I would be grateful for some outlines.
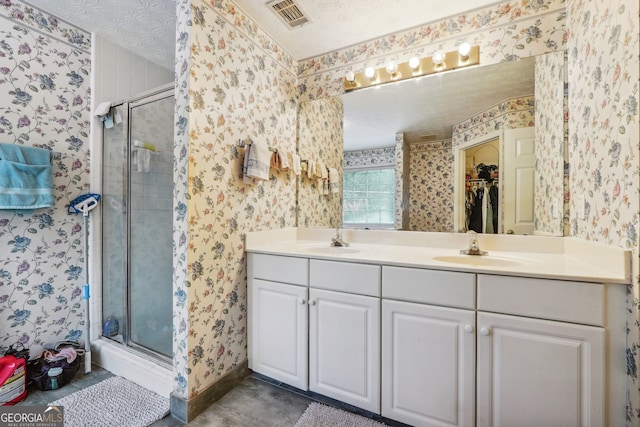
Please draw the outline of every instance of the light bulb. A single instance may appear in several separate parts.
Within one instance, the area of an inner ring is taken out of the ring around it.
[[[396,62],[392,61],[391,61],[386,65],[386,69],[390,76],[396,73],[398,69],[398,66]]]
[[[365,70],[365,76],[369,78],[369,79],[373,79],[374,75],[375,77],[375,72],[374,68],[370,67],[367,67]]]
[[[458,51],[461,57],[464,58],[468,58],[471,49],[471,45],[467,42],[463,42],[459,47]]]
[[[418,57],[412,57],[409,61],[409,65],[411,69],[415,71],[416,70],[418,69],[420,65],[420,61]]]
[[[445,58],[445,54],[443,51],[439,50],[432,55],[432,60],[435,65],[440,65],[444,62]]]
[[[348,82],[353,83],[355,80],[355,76],[354,72],[350,70],[345,73],[345,78]]]

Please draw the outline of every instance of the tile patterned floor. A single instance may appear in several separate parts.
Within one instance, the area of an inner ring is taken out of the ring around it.
[[[253,374],[246,378],[237,386],[211,405],[201,414],[185,426],[194,427],[292,427],[300,417],[312,401],[316,401],[365,416],[384,423],[392,427],[408,427],[404,424],[395,422],[323,396],[311,393],[305,394],[291,387],[279,384],[257,374]],[[44,405],[113,376],[113,374],[97,366],[93,365],[91,374],[86,375],[81,371],[76,374],[70,383],[57,390],[45,391],[30,388],[26,399],[16,405]],[[181,427],[186,425],[168,415],[164,418],[152,424],[151,427]]]
[[[220,399],[212,404],[206,411],[187,424],[190,427],[281,427],[292,427],[311,402],[309,398],[261,380],[253,376],[249,376],[240,384]],[[77,373],[71,382],[57,390],[41,391],[34,388],[29,388],[27,398],[16,405],[45,405],[51,402],[113,376],[110,372],[94,365],[90,374],[86,375],[82,372]],[[177,427],[185,425],[172,417],[168,416],[152,424],[152,427]]]
[[[220,427],[292,427],[309,405],[311,399],[265,382],[250,375],[241,383],[213,404],[204,412],[188,424],[189,427],[207,427],[211,426]],[[167,417],[153,424],[152,427],[175,427],[184,425],[171,417]]]

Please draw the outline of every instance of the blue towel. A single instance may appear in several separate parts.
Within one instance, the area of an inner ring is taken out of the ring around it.
[[[28,147],[7,143],[0,143],[0,209],[14,209],[21,210],[26,209],[49,208],[54,206],[52,169],[50,161],[50,151],[46,149]]]

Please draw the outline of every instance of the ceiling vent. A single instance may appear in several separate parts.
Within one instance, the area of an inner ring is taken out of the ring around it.
[[[304,14],[297,4],[292,0],[277,0],[266,3],[278,17],[290,28],[296,28],[310,21]]]
[[[419,134],[419,139],[421,142],[425,142],[434,141],[437,139],[436,134],[421,134],[420,136]]]

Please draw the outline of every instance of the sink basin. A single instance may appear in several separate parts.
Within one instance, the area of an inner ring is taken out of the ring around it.
[[[306,247],[305,250],[306,251],[314,253],[331,255],[350,254],[360,252],[360,250],[355,248],[347,247],[322,246],[321,246],[317,246],[313,247]]]
[[[437,256],[433,258],[433,260],[443,262],[450,263],[473,266],[477,266],[514,267],[524,265],[524,263],[517,260],[487,255],[482,256],[462,255],[452,255],[450,256]]]

